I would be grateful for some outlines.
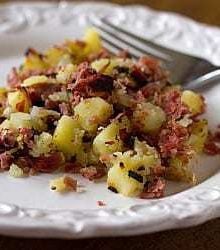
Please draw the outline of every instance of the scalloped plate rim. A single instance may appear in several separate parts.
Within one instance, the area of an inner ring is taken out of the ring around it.
[[[60,211],[20,207],[13,204],[0,203],[0,234],[25,237],[76,238],[114,236],[127,235],[134,235],[160,231],[163,230],[197,225],[206,221],[220,216],[220,186],[210,188],[210,192],[218,192],[217,196],[205,202],[199,199],[191,199],[190,195],[192,190],[187,190],[175,195],[161,199],[147,202],[150,204],[135,205],[124,209],[99,209],[87,211],[63,210],[58,210]],[[148,208],[155,208],[159,212],[166,212],[159,222],[163,223],[158,227],[154,225],[149,229],[147,225],[158,222],[157,213],[155,217],[142,219],[143,214],[146,215],[147,210],[140,213],[141,209]],[[166,14],[181,19],[207,29],[214,29],[220,32],[218,28],[204,24],[200,24],[189,18],[181,15],[168,12],[159,12],[148,8],[148,12]],[[178,207],[181,203],[191,205],[196,211],[186,213],[181,217],[174,213],[174,209],[183,209]],[[100,3],[95,3],[96,7],[100,5],[123,9],[129,8],[129,6],[125,7],[115,4]],[[24,2],[25,6],[34,6],[39,4],[47,6],[59,6],[54,3],[36,2],[32,4]],[[11,7],[11,3],[0,5],[0,10],[4,10],[4,8]],[[194,191],[194,196],[201,189],[198,185]],[[82,5],[91,4],[91,2],[79,3],[77,1],[76,5]],[[178,200],[179,198],[183,199],[175,206],[174,201]],[[132,8],[139,8],[142,6],[134,4]],[[112,222],[106,222],[106,218],[112,219]],[[21,1],[12,5],[22,5]],[[203,212],[208,213],[204,216]],[[74,3],[68,3],[69,6]],[[118,222],[119,217],[122,220]],[[64,0],[61,4],[65,4]],[[86,220],[86,214],[88,217]]]

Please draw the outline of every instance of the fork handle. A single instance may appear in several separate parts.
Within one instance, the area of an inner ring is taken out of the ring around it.
[[[203,75],[196,79],[188,82],[188,83],[184,85],[184,88],[189,89],[200,89],[212,86],[214,84],[218,83],[218,80],[220,84],[220,69],[218,69]]]

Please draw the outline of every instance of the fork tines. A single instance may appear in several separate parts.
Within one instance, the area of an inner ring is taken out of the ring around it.
[[[162,61],[167,62],[171,61],[171,57],[172,51],[168,49],[155,44],[126,30],[111,23],[107,19],[103,18],[101,19],[96,19],[91,21],[96,28],[99,32],[101,37],[104,42],[105,46],[111,51],[115,53],[121,50],[128,50],[133,57],[137,58],[146,54],[150,55],[157,58]]]

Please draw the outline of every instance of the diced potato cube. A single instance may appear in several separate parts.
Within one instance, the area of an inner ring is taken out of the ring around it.
[[[65,177],[61,177],[51,180],[50,183],[50,189],[53,191],[59,192],[61,193],[69,191],[76,191],[77,189],[77,180],[74,179],[68,176],[63,176]]]
[[[3,121],[0,125],[0,129],[13,129],[13,126],[10,120],[7,119]]]
[[[117,192],[123,194],[124,196],[128,196],[130,197],[139,195],[143,189],[144,185],[143,182],[139,182],[139,181],[131,176],[134,176],[130,173],[133,173],[126,170],[121,168],[121,167],[117,165],[110,168],[110,170],[108,172],[107,184],[109,189],[115,192]],[[140,176],[140,181],[141,181],[141,177]]]
[[[169,165],[170,166],[166,168],[166,178],[170,180],[186,182],[192,184],[196,184],[197,180],[194,170],[194,168],[196,164],[196,158],[194,154],[190,159],[186,160],[183,158],[179,156],[171,159]]]
[[[109,70],[110,68],[111,60],[108,58],[103,58],[96,60],[91,63],[91,67],[97,71],[98,72],[99,72],[107,74],[111,74],[111,70]]]
[[[31,113],[30,113],[33,119],[33,117],[36,117],[38,119],[42,118],[43,119],[48,118],[46,117],[51,116],[55,118],[56,119],[58,119],[60,116],[60,114],[56,111],[44,108],[43,107],[33,106],[31,110]]]
[[[149,103],[142,103],[138,104],[133,114],[133,122],[134,126],[140,130],[141,132],[148,133],[153,133],[157,132],[165,121],[166,120],[166,116],[164,111],[158,106],[152,104],[148,102]]]
[[[25,57],[25,62],[24,62],[22,70],[42,70],[47,68],[48,66],[46,62],[44,61],[42,56],[38,53],[32,49],[31,50],[28,54],[26,58]]]
[[[56,121],[57,120],[59,119],[60,115],[59,113],[53,110],[49,110],[42,107],[33,106],[30,113],[32,121],[33,128],[38,131],[43,131],[47,130],[47,122],[46,122],[48,117],[54,117]]]
[[[72,74],[76,69],[76,65],[70,64],[67,65],[62,69],[59,71],[56,77],[56,78],[58,82],[63,84],[67,84],[70,79],[70,78]]]
[[[99,125],[105,122],[112,114],[113,110],[112,105],[111,105],[101,98],[99,97],[95,97],[91,98],[85,99],[78,104],[74,109],[75,113],[75,115],[79,121],[79,122],[83,129],[89,132],[90,133],[95,133]]]
[[[190,90],[184,90],[182,94],[181,99],[184,104],[187,105],[187,106],[193,115],[196,115],[202,113],[204,109],[205,103],[204,105],[204,101],[201,95],[194,92]]]
[[[87,49],[86,43],[73,40],[66,40],[65,43],[65,49],[67,50],[68,54],[70,57],[71,61],[68,62],[76,65],[80,63],[85,60],[86,56],[88,56],[88,52],[86,52],[86,47]]]
[[[107,182],[110,189],[114,191],[114,190],[127,196],[134,196],[139,194],[143,189],[144,184],[147,178],[151,173],[151,169],[161,164],[160,163],[160,158],[158,154],[154,148],[150,147],[144,142],[139,142],[136,138],[135,147],[135,151],[127,151],[123,153],[120,152],[114,153],[111,159],[111,163],[112,167],[110,169],[108,173],[108,177]]]
[[[119,133],[119,125],[117,122],[113,122],[113,123],[109,125],[100,132],[95,138],[93,142],[93,149],[94,151],[97,155],[108,154],[119,151],[121,151],[123,146],[123,143],[120,138]]]
[[[204,119],[193,123],[192,128],[192,132],[189,139],[189,143],[192,147],[197,153],[202,153],[204,146],[205,143],[208,136],[208,124],[207,120]]]
[[[64,115],[59,120],[53,136],[53,142],[57,148],[57,149],[61,151],[68,157],[70,157],[76,155],[79,150],[81,149],[82,145],[82,139],[84,132],[80,127],[77,120],[72,118],[72,117]]]
[[[0,124],[0,128],[3,129],[16,129],[14,130],[21,128],[30,128],[31,130],[33,123],[32,125],[32,120],[30,114],[26,113],[18,112],[14,113],[12,113],[10,114],[10,118],[5,120]]]
[[[60,103],[64,102],[68,102],[69,100],[68,94],[67,91],[61,91],[57,92],[53,92],[55,93],[49,95],[48,98],[53,101],[56,102],[62,102]]]
[[[84,41],[86,42],[87,46],[87,53],[93,53],[98,52],[101,48],[101,40],[99,35],[97,31],[93,28],[88,28],[84,36]]]
[[[24,80],[22,84],[20,85],[23,87],[28,87],[36,85],[48,83],[49,78],[47,76],[43,75],[39,75],[35,76],[32,76]]]
[[[65,192],[67,191],[66,186],[64,182],[64,180],[62,176],[61,178],[57,178],[50,181],[50,188],[52,191],[61,192]]]
[[[45,62],[52,67],[53,67],[57,66],[62,58],[65,54],[65,52],[62,48],[56,47],[51,47],[53,48],[49,48],[45,53]]]
[[[30,114],[19,112],[15,112],[17,113],[12,113],[10,116],[10,122],[14,128],[18,129],[19,128],[32,128],[32,122]]]
[[[4,95],[4,97],[7,93],[7,89],[3,87],[0,87],[0,96]]]
[[[0,108],[0,114],[1,116],[4,111],[4,108],[6,107],[4,107],[7,101],[7,89],[2,87],[0,87],[0,105],[1,103]]]
[[[18,168],[20,167],[15,164],[11,164],[10,167],[9,171],[9,175],[15,178],[20,178],[25,176],[25,174],[23,170],[24,169]]]
[[[38,157],[42,155],[48,156],[48,154],[52,151],[54,147],[53,142],[53,136],[46,132],[44,132],[39,135],[40,136],[35,136],[34,144],[32,148],[28,153],[34,157]]]
[[[106,58],[103,58],[96,60],[91,63],[91,67],[97,71],[103,73],[103,74],[112,75],[113,72],[115,67],[131,67],[133,63],[132,60],[128,59],[118,58],[110,58],[112,59]]]
[[[14,113],[15,112],[23,112],[28,113],[30,108],[31,104],[30,100],[28,96],[24,90],[18,90],[14,92],[9,92],[8,95],[8,104]]]
[[[140,169],[142,175],[148,175],[150,172],[150,168],[154,168],[156,166],[160,164],[160,159],[158,155],[154,152],[146,154],[141,154],[134,151],[127,151],[123,153],[118,152],[113,154],[114,157],[113,158],[111,162],[114,166],[116,164],[120,166],[121,164],[126,169],[136,171],[141,167],[141,171]]]

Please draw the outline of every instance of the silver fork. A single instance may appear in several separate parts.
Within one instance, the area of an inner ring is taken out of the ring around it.
[[[220,67],[215,66],[206,60],[169,49],[160,45],[156,44],[151,41],[144,38],[138,36],[126,30],[111,23],[107,19],[104,18],[100,19],[96,19],[90,20],[91,22],[96,28],[99,31],[105,47],[114,53],[118,53],[121,50],[127,49],[131,55],[135,58],[139,58],[139,57],[147,54],[160,60],[165,68],[170,71],[170,78],[171,82],[181,84],[184,88],[193,89],[198,89],[208,87],[215,83],[220,82]]]

